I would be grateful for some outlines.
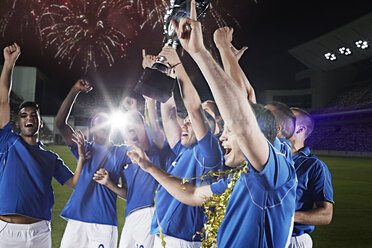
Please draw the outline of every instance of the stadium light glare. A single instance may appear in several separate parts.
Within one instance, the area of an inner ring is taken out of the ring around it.
[[[112,127],[118,129],[124,126],[126,122],[126,118],[125,113],[119,110],[114,110],[110,115],[110,123]]]
[[[340,54],[342,54],[346,56],[351,55],[351,53],[352,53],[350,48],[342,47],[341,47],[338,49]]]
[[[368,41],[359,40],[355,42],[356,47],[361,49],[364,50],[368,48],[369,46]]]
[[[336,58],[335,54],[329,52],[325,54],[324,53],[324,57],[328,60],[333,61],[337,59],[337,56]]]

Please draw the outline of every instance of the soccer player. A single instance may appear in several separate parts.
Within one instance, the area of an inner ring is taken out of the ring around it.
[[[82,171],[80,179],[65,207],[60,215],[68,221],[61,243],[61,247],[117,247],[117,222],[116,201],[118,192],[114,192],[103,185],[97,183],[92,179],[95,173],[98,169],[103,168],[109,172],[111,180],[117,185],[125,164],[132,163],[126,154],[128,147],[123,145],[119,146],[113,145],[110,141],[110,136],[111,128],[108,115],[104,113],[98,113],[92,118],[90,126],[90,131],[93,135],[93,142],[89,142],[85,141],[86,150],[90,153],[91,159],[87,160]],[[92,88],[90,84],[85,80],[78,80],[71,89],[61,106],[56,117],[56,125],[73,155],[77,158],[77,147],[72,141],[72,137],[73,129],[67,122],[69,116],[75,100],[81,92],[89,92]]]
[[[207,118],[201,106],[201,101],[198,94],[186,72],[175,49],[165,46],[159,55],[165,57],[170,66],[174,70],[180,85],[181,95],[188,114],[181,127],[178,121],[177,111],[174,98],[172,97],[165,103],[161,105],[161,112],[164,130],[168,143],[177,157],[173,162],[167,172],[176,177],[189,179],[194,178],[191,182],[194,185],[200,185],[208,181],[209,179],[204,180],[197,178],[211,170],[216,171],[222,168],[222,155],[218,141],[215,137],[210,127],[209,122],[214,122],[212,117]],[[157,193],[155,211],[151,229],[151,234],[156,234],[154,247],[162,247],[162,233],[168,247],[200,247],[200,243],[201,239],[200,235],[193,236],[199,231],[200,232],[203,226],[203,210],[199,207],[191,207],[180,202],[173,197],[160,185]]]
[[[294,167],[279,150],[271,145],[272,137],[269,142],[261,131],[247,97],[236,84],[220,67],[214,60],[203,44],[201,25],[196,19],[195,1],[192,0],[190,18],[181,18],[180,23],[172,22],[182,46],[191,56],[199,66],[210,87],[225,124],[224,133],[221,137],[222,143],[226,151],[225,155],[226,165],[238,167],[242,162],[247,161],[249,170],[238,178],[231,193],[224,218],[217,234],[217,247],[285,247],[291,234],[295,204],[295,192],[297,184]],[[215,184],[198,187],[188,183],[184,192],[179,186],[180,181],[167,175],[156,167],[150,164],[141,151],[131,150],[128,155],[150,173],[174,196],[190,205],[200,205],[213,194],[219,195],[231,186],[229,180],[221,180]],[[264,127],[276,122],[273,117],[270,121],[260,123]],[[270,128],[275,137],[275,125],[274,129]]]
[[[0,79],[0,199],[0,247],[25,247],[46,248],[52,246],[50,225],[51,217],[51,210],[54,203],[54,196],[51,182],[53,177],[62,185],[67,185],[73,189],[76,185],[85,159],[83,137],[82,133],[78,131],[71,135],[72,141],[77,143],[79,159],[74,176],[57,154],[44,149],[39,139],[39,131],[43,124],[38,105],[33,102],[25,102],[20,105],[17,116],[17,123],[20,129],[20,135],[16,134],[11,130],[9,97],[11,89],[12,73],[16,61],[21,52],[20,47],[15,43],[4,48],[3,54],[5,59]]]
[[[126,199],[125,224],[122,231],[119,248],[132,247],[153,247],[154,243],[154,235],[150,235],[151,224],[154,211],[154,200],[155,194],[158,184],[151,175],[145,172],[136,164],[129,164],[124,167],[124,179],[127,186],[120,188],[110,180],[110,174],[103,168],[96,172],[93,178],[97,182],[106,186],[123,198]],[[138,111],[130,111],[125,114],[126,123],[123,127],[122,132],[125,140],[127,144],[136,144],[144,150],[151,161],[165,169],[173,161],[175,157],[168,144],[162,144],[160,148],[153,142],[149,133],[148,128],[145,124],[143,116]]]
[[[313,131],[314,125],[312,118],[307,112],[299,108],[291,108],[292,111],[296,118],[296,123],[295,132],[290,139],[292,146],[292,153],[298,179],[298,185],[296,193],[296,210],[294,220],[295,222],[292,235],[291,242],[289,247],[296,248],[303,247],[308,248],[312,248],[312,240],[309,234],[314,231],[314,225],[326,225],[331,222],[333,213],[333,191],[330,172],[325,164],[317,156],[313,155],[308,147],[304,145],[305,141]],[[314,209],[314,203],[316,207]]]

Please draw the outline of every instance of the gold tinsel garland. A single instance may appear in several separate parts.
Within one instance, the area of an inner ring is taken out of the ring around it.
[[[181,190],[185,191],[186,188],[184,184],[189,181],[199,179],[204,180],[207,176],[211,178],[216,177],[222,177],[226,175],[231,175],[231,181],[227,184],[227,188],[222,194],[218,195],[214,194],[206,200],[203,204],[205,214],[207,219],[201,231],[196,233],[193,238],[197,235],[201,236],[202,243],[202,247],[217,247],[217,233],[220,226],[225,216],[226,208],[236,181],[238,180],[242,173],[246,173],[248,170],[247,163],[245,160],[239,167],[232,169],[224,171],[212,172],[214,171],[209,171],[200,176],[201,177],[184,178],[177,176],[170,175],[170,177],[181,179],[182,181],[180,185]],[[163,248],[165,248],[166,244],[160,223],[160,222],[157,216],[158,227]],[[154,206],[156,210],[156,199],[157,191],[156,189],[154,201]],[[207,236],[204,239],[204,233]]]
[[[203,205],[205,214],[207,219],[202,229],[201,233],[196,233],[201,235],[202,247],[217,247],[217,233],[222,222],[224,220],[227,207],[230,197],[236,182],[240,177],[242,173],[247,173],[248,171],[247,162],[245,161],[242,165],[235,169],[224,172],[225,175],[232,175],[231,180],[227,185],[226,190],[222,194],[218,195],[214,194],[205,201]]]

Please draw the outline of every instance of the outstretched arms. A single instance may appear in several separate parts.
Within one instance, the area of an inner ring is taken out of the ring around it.
[[[3,51],[4,59],[4,63],[1,74],[0,79],[0,128],[3,128],[10,120],[10,112],[9,97],[11,89],[12,78],[12,74],[15,63],[21,52],[20,47],[15,43],[9,46],[5,47]]]
[[[172,148],[177,144],[181,137],[181,127],[178,121],[177,111],[176,104],[174,98],[174,96],[173,96],[169,98],[167,102],[161,104],[161,113],[163,124],[164,132],[168,143],[171,148]]]
[[[135,145],[133,145],[131,150],[127,153],[133,163],[137,164],[145,171],[149,173],[174,197],[178,200],[185,204],[192,206],[201,206],[205,200],[207,200],[213,194],[210,185],[201,186],[199,187],[194,185],[190,183],[182,183],[182,180],[176,178],[165,172],[152,163],[142,149]]]
[[[63,102],[56,116],[55,123],[56,126],[59,130],[64,139],[68,146],[73,146],[74,142],[73,139],[73,135],[74,131],[71,126],[67,122],[74,103],[77,97],[80,92],[84,92],[86,93],[93,89],[92,88],[87,80],[79,79],[71,89],[67,96]]]
[[[246,156],[252,165],[257,171],[262,171],[269,157],[269,148],[266,140],[259,127],[254,114],[247,99],[246,94],[242,92],[236,84],[221,68],[215,61],[211,55],[204,46],[201,27],[201,23],[196,21],[196,17],[195,0],[191,1],[191,10],[190,19],[186,18],[182,18],[179,23],[172,20],[172,23],[176,30],[182,46],[192,57],[198,65],[207,81],[210,87],[222,117],[225,122],[225,125],[229,126],[235,137],[241,150]],[[188,31],[187,25],[191,27],[191,32]]]

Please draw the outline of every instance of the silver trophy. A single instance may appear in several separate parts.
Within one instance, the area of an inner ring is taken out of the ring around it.
[[[146,68],[134,90],[139,93],[147,96],[162,102],[166,102],[171,97],[175,84],[175,80],[169,77],[170,66],[167,62],[165,57],[159,57],[158,59],[151,68]],[[177,50],[179,43],[176,32],[171,22],[172,19],[179,22],[182,17],[190,17],[190,0],[171,0],[168,8],[164,17],[164,23],[163,30],[166,40],[165,45],[170,46]],[[196,5],[197,19],[198,21],[202,20],[205,16],[211,0],[196,0]]]

